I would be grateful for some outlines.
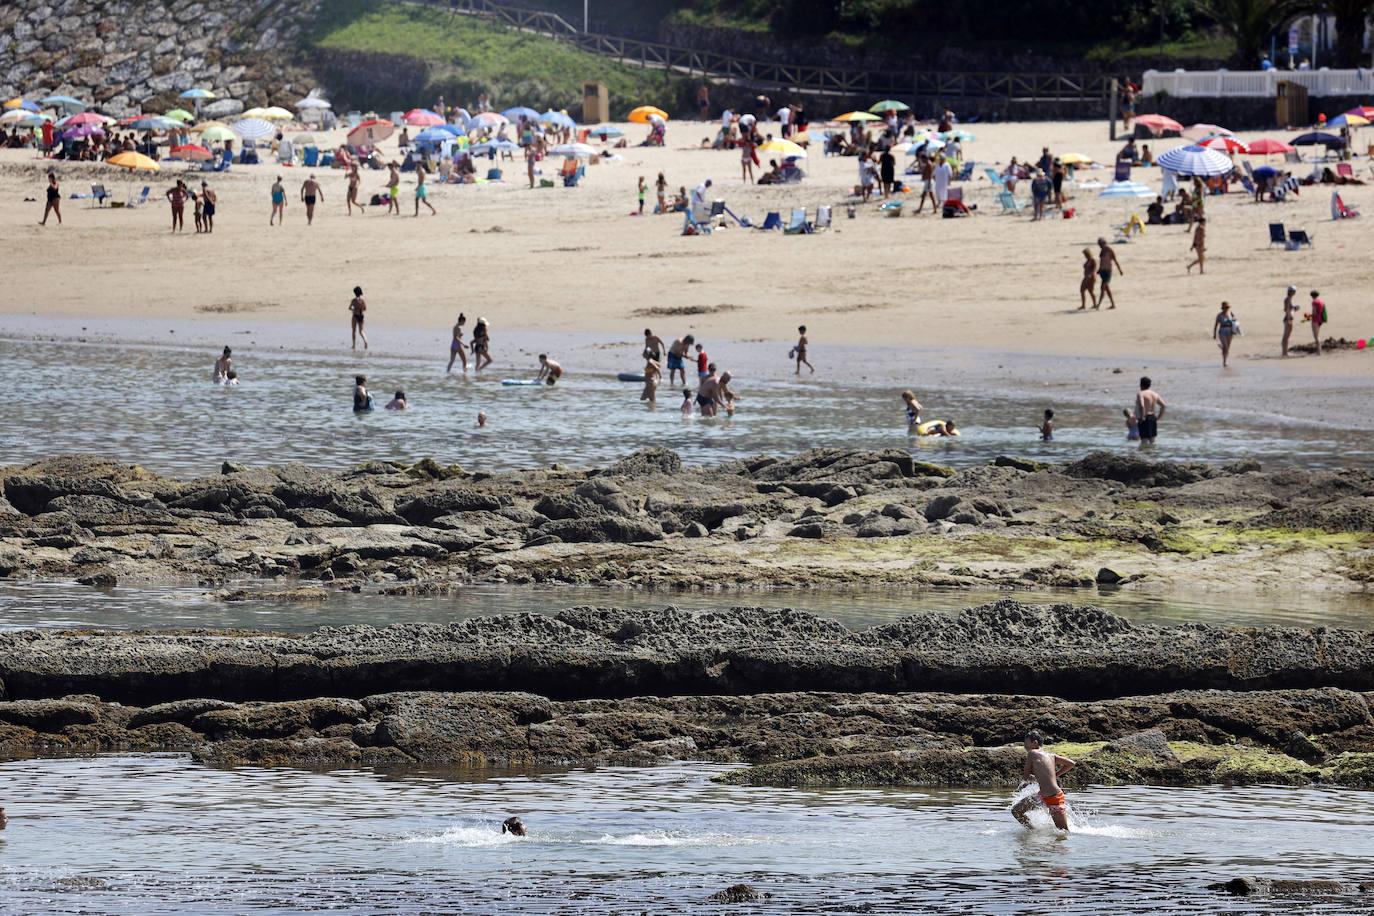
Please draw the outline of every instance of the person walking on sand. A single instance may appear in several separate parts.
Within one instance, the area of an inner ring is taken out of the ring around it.
[[[280,218],[278,225],[284,225],[284,210],[286,199],[282,177],[278,175],[271,189],[272,212],[269,221],[269,227]]]
[[[348,307],[351,314],[352,349],[356,350],[357,339],[361,336],[364,344],[364,350],[368,349],[368,341],[364,332],[364,325],[366,306],[361,287],[355,286],[353,290],[354,296]]]
[[[1124,273],[1114,251],[1108,244],[1105,238],[1101,237],[1098,239],[1099,251],[1097,274],[1101,280],[1101,288],[1093,309],[1098,309],[1102,300],[1106,298],[1111,300],[1110,310],[1115,308],[1115,301],[1110,286],[1114,270]]]
[[[1094,301],[1094,308],[1098,307],[1095,297],[1095,283],[1098,264],[1090,248],[1084,248],[1082,252],[1085,259],[1083,265],[1083,277],[1080,284],[1080,310],[1086,310],[1086,301]]]
[[[801,366],[805,364],[810,370],[814,375],[814,366],[808,361],[807,356],[808,339],[806,325],[798,326],[799,339],[794,348],[794,355],[796,362],[796,374],[799,375]]]
[[[362,213],[366,212],[363,206],[358,200],[358,194],[360,182],[360,175],[358,170],[358,166],[355,164],[349,168],[346,203],[348,215],[351,215],[353,207],[356,206]]]
[[[1023,743],[1027,753],[1023,776],[1022,787],[1035,782],[1038,786],[1038,794],[1029,795],[1014,806],[1011,812],[1014,818],[1026,828],[1034,827],[1026,814],[1039,803],[1047,809],[1056,827],[1061,830],[1069,830],[1068,805],[1058,781],[1077,764],[1069,758],[1051,753],[1043,749],[1043,737],[1039,731],[1032,730],[1025,735]]]
[[[428,200],[428,189],[426,183],[427,173],[423,165],[416,164],[417,180],[417,184],[415,192],[415,209],[414,216],[418,218],[419,212],[419,208],[422,202],[429,209],[432,215],[437,215],[437,211]]]
[[[1228,368],[1229,352],[1232,338],[1239,330],[1237,321],[1231,310],[1229,302],[1223,301],[1221,308],[1214,321],[1213,334],[1213,339],[1218,340],[1223,360],[1223,368]]]
[[[669,374],[669,385],[674,384],[675,373],[681,373],[681,384],[686,385],[685,359],[695,341],[694,335],[688,334],[682,338],[676,339],[669,345],[667,359]]]
[[[217,208],[217,193],[208,186],[208,181],[202,179],[201,188],[201,195],[203,199],[202,214],[205,233],[212,233],[214,226],[214,218]]]
[[[1321,340],[1320,335],[1322,326],[1326,323],[1327,318],[1326,309],[1323,301],[1319,296],[1319,291],[1314,289],[1310,292],[1311,300],[1310,322],[1312,326],[1316,355],[1322,355]]]
[[[323,196],[322,189],[312,172],[302,185],[300,193],[301,200],[305,203],[308,225],[312,225],[315,206],[317,201],[323,202]]]
[[[450,350],[450,359],[446,371],[451,372],[453,364],[456,358],[461,358],[464,374],[466,374],[468,364],[466,350],[466,345],[463,339],[464,326],[466,321],[465,315],[461,312],[452,330],[452,336]]]
[[[933,184],[934,166],[930,158],[923,153],[920,157],[920,174],[922,182],[922,192],[916,213],[922,213],[925,201],[929,198],[934,211],[938,213],[940,208],[933,190]]]
[[[1289,344],[1296,313],[1301,309],[1293,300],[1297,290],[1296,286],[1289,285],[1283,304],[1283,329],[1281,343],[1281,356],[1286,358],[1289,354]]]
[[[171,203],[172,232],[184,230],[184,210],[185,202],[191,193],[183,180],[178,179],[174,187],[167,190],[164,195]]]
[[[49,170],[47,174],[48,183],[46,190],[46,200],[44,214],[40,224],[45,226],[49,213],[57,215],[58,226],[62,224],[62,217],[60,211],[60,202],[61,196],[60,187],[54,171]]]
[[[400,177],[398,164],[395,160],[388,164],[388,193],[389,197],[388,212],[400,216],[399,200],[400,190]]]
[[[1141,446],[1154,444],[1157,434],[1157,422],[1163,417],[1166,407],[1164,400],[1151,387],[1151,379],[1147,376],[1140,378],[1139,390],[1135,402],[1135,415],[1137,419]]]
[[[1204,267],[1205,255],[1205,241],[1206,219],[1201,217],[1194,232],[1192,244],[1189,249],[1196,252],[1196,259],[1187,265],[1187,271],[1190,275],[1192,266],[1198,266],[1200,275],[1205,273]]]

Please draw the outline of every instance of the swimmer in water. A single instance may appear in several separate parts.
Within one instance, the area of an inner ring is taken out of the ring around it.
[[[366,376],[358,374],[355,378],[355,386],[353,390],[353,412],[366,412],[374,409],[372,396],[366,390]]]
[[[226,374],[223,384],[230,387],[238,386],[239,383],[237,374],[235,370],[230,369]]]
[[[693,397],[691,389],[683,389],[684,400],[680,409],[683,416],[688,417],[692,416],[693,412]]]
[[[485,428],[487,424],[487,413],[479,411],[476,425],[480,428]]]
[[[948,437],[956,437],[962,435],[957,431],[955,422],[951,419],[940,421],[932,421],[921,425],[920,433],[925,436]]]
[[[6,828],[8,821],[8,816],[4,807],[0,807],[0,831]]]
[[[385,410],[408,410],[409,406],[404,390],[397,390],[392,401],[385,406]]]
[[[230,347],[226,346],[223,351],[222,355],[217,359],[214,365],[214,381],[217,383],[224,383],[232,369],[232,351]]]
[[[517,837],[523,837],[527,835],[526,827],[518,816],[510,816],[502,822],[502,834],[508,832]]]
[[[1054,823],[1061,830],[1068,830],[1068,806],[1057,780],[1076,765],[1071,759],[1043,750],[1043,737],[1040,732],[1032,730],[1025,735],[1024,743],[1027,753],[1022,786],[1033,782],[1038,783],[1039,795],[1028,795],[1012,808],[1012,814],[1024,827],[1033,828],[1026,813],[1039,802],[1047,808]]]
[[[1042,441],[1053,441],[1053,422],[1054,412],[1051,408],[1044,411],[1044,419],[1042,424],[1038,429]]]

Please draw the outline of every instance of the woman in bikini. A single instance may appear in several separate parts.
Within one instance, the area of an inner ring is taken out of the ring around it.
[[[368,349],[368,342],[364,332],[365,311],[367,307],[360,287],[354,287],[354,297],[348,306],[351,313],[352,347],[355,351],[357,340],[361,335],[365,350]]]
[[[1083,253],[1085,260],[1083,264],[1084,275],[1080,285],[1080,310],[1085,310],[1087,300],[1093,300],[1096,307],[1095,292],[1095,281],[1098,264],[1090,248],[1084,248]]]
[[[461,358],[464,372],[467,373],[467,361],[466,348],[463,339],[463,333],[466,320],[465,314],[461,313],[453,329],[450,350],[450,359],[446,371],[451,372],[455,358]]]
[[[473,336],[471,346],[476,362],[475,371],[479,371],[486,366],[491,364],[492,359],[489,353],[489,327],[485,318],[479,317],[474,327]]]

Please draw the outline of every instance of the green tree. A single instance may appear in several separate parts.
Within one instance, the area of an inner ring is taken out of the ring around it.
[[[1207,9],[1211,17],[1235,38],[1237,55],[1240,65],[1247,67],[1257,67],[1269,34],[1293,17],[1311,8],[1310,0],[1207,0]]]
[[[1325,0],[1324,10],[1335,17],[1336,33],[1336,66],[1346,68],[1365,66],[1369,63],[1363,54],[1362,43],[1366,18],[1374,8],[1374,0]]]

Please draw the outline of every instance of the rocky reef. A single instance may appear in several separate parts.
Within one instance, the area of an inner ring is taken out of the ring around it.
[[[448,625],[328,628],[306,636],[190,634],[5,634],[0,637],[0,751],[11,754],[179,748],[209,763],[313,764],[426,762],[465,766],[642,763],[687,759],[755,764],[721,778],[756,785],[1012,785],[1024,759],[1012,744],[1029,728],[1040,728],[1081,765],[1069,781],[1167,784],[1222,782],[1374,784],[1374,636],[1349,630],[1140,627],[1091,607],[1035,606],[1005,601],[950,616],[919,615],[859,632],[800,612],[744,608],[700,613],[577,608],[551,615],[513,615]]]
[[[227,464],[217,477],[185,481],[78,455],[0,470],[0,576],[69,577],[95,585],[145,581],[199,582],[224,597],[246,598],[263,579],[384,594],[443,593],[471,582],[560,583],[646,588],[706,588],[854,583],[1016,587],[1248,586],[1253,588],[1363,590],[1374,580],[1374,476],[1364,471],[1261,470],[1251,461],[1220,467],[1097,453],[1070,465],[1052,466],[1010,458],[961,471],[915,462],[905,450],[868,451],[826,448],[783,458],[760,456],[708,468],[687,468],[671,450],[646,449],[604,468],[468,473],[456,466],[375,462],[336,474],[299,466],[247,469]],[[318,601],[318,589],[297,593]]]

